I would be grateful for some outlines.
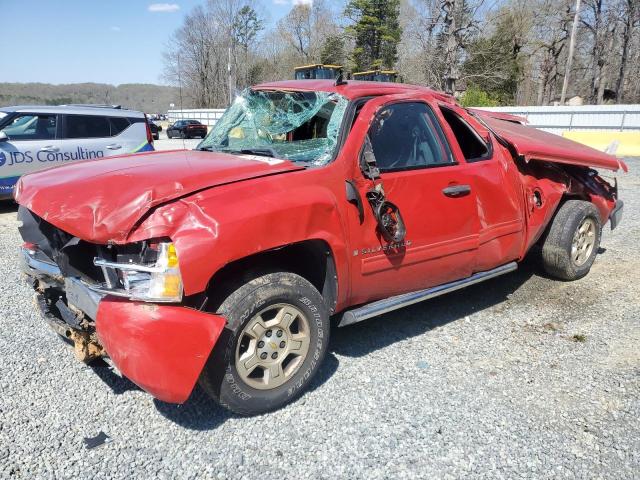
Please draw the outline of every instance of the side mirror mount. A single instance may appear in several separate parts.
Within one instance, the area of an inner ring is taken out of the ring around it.
[[[0,132],[0,142],[5,142],[9,140],[9,139],[5,132],[1,131]]]
[[[360,168],[364,176],[369,179],[374,180],[380,177],[380,171],[377,166],[375,156],[369,135],[367,134],[365,138],[364,144],[360,156]]]

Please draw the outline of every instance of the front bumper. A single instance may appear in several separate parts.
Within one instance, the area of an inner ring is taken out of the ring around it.
[[[33,284],[38,296],[38,303],[46,319],[56,332],[73,339],[77,335],[88,337],[94,335],[120,372],[136,384],[160,400],[173,403],[181,403],[187,400],[207,360],[225,325],[224,317],[198,311],[184,306],[162,305],[130,301],[98,293],[80,279],[64,277],[57,265],[38,257],[38,253],[22,246],[21,255],[24,271]],[[50,291],[56,292],[59,297],[46,294]]]

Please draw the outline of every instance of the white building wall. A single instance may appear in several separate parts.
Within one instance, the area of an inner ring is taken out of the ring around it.
[[[486,107],[480,109],[516,115],[526,118],[530,126],[554,133],[561,134],[565,131],[583,130],[604,131],[640,131],[640,105],[611,105],[559,106],[500,107]]]
[[[168,110],[168,120],[171,124],[178,120],[185,119],[191,119],[200,121],[203,125],[213,126],[226,110],[224,109],[184,109],[180,110]]]

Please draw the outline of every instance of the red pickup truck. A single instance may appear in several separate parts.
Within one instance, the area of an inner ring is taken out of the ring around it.
[[[306,389],[326,354],[331,323],[343,326],[513,271],[535,246],[547,273],[564,281],[586,276],[597,255],[603,225],[617,226],[623,213],[616,186],[602,178],[595,169],[626,170],[626,165],[612,156],[529,127],[520,118],[461,108],[451,97],[422,87],[398,84],[309,80],[268,83],[251,88],[238,97],[197,149],[144,153],[70,165],[25,176],[16,187],[24,267],[45,317],[56,331],[74,342],[77,356],[84,361],[107,355],[122,374],[162,401],[181,403],[188,398],[197,382],[222,405],[241,414],[256,414],[282,407]]]

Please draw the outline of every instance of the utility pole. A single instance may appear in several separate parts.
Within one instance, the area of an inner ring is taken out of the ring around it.
[[[568,56],[566,66],[560,102],[561,105],[564,105],[566,98],[570,73],[572,66],[573,57],[575,45],[575,41],[577,32],[577,27],[579,20],[579,12],[580,8],[581,0],[576,0],[575,13],[571,32]]]
[[[232,55],[231,46],[229,46],[228,51],[228,75],[229,97],[229,104],[230,106],[233,102],[233,91],[232,70]]]

